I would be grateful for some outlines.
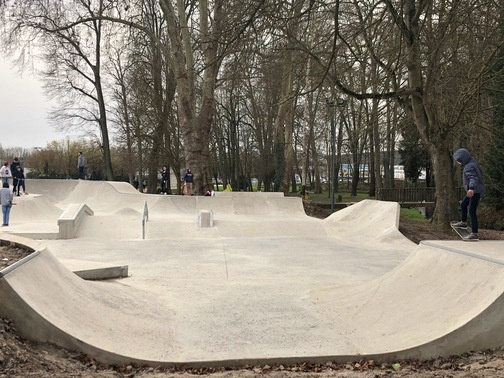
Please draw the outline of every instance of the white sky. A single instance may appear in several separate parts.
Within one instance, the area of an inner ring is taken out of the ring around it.
[[[65,139],[66,136],[58,132],[50,125],[47,119],[51,106],[49,102],[43,94],[43,90],[41,86],[41,81],[28,72],[24,72],[21,76],[17,70],[12,68],[12,64],[0,56],[0,143],[3,148],[18,147],[26,148],[39,147],[45,147],[49,141]]]

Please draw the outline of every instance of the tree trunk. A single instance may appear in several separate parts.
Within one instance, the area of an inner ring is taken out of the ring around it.
[[[436,221],[439,229],[447,228],[450,221],[459,219],[460,215],[457,214],[456,207],[457,200],[454,188],[455,188],[453,169],[453,157],[448,153],[446,145],[439,143],[439,145],[431,145],[430,149],[432,157],[433,171],[434,169],[436,180],[436,205],[433,216]]]
[[[320,173],[319,156],[315,143],[315,139],[313,136],[310,141],[311,145],[312,156],[313,174],[314,177],[311,179],[313,180],[315,184],[313,189],[315,194],[320,194],[322,193],[322,189],[320,177]]]
[[[379,124],[378,105],[378,99],[373,99],[372,102],[371,114],[370,137],[370,145],[373,145],[372,151],[373,155],[372,158],[374,163],[375,183],[374,190],[383,188],[381,172],[382,167],[381,156],[381,146]],[[377,65],[374,59],[371,64],[371,68],[373,85],[373,91],[377,92],[378,87],[377,84]]]
[[[404,12],[406,16],[403,29],[407,50],[408,86],[416,91],[411,97],[412,113],[418,130],[421,137],[431,154],[434,175],[436,182],[436,206],[433,218],[439,229],[448,228],[450,220],[455,219],[454,184],[452,170],[452,158],[450,153],[449,142],[450,130],[448,126],[441,123],[435,107],[429,99],[429,93],[425,90],[419,37],[419,13],[422,9],[416,9],[415,0],[405,0],[404,5]],[[386,5],[395,12],[388,0]]]
[[[103,94],[99,72],[95,72],[95,86],[97,93],[99,109],[99,125],[101,133],[102,145],[102,149],[104,161],[104,165],[105,179],[109,181],[114,181],[111,156],[110,149],[110,143],[109,139],[107,123],[105,106],[105,102]]]
[[[292,134],[288,135],[286,124],[291,121],[287,119],[290,112],[292,101],[292,52],[287,50],[284,54],[281,103],[278,108],[278,112],[275,121],[275,155],[276,159],[275,186],[274,190],[287,193],[288,189],[288,177],[285,176],[288,171],[286,158],[290,144],[285,144],[289,142],[289,137],[292,139]]]
[[[205,65],[204,66],[201,92],[200,111],[196,112],[196,90],[195,67],[193,58],[192,39],[187,22],[185,11],[185,3],[181,0],[177,0],[177,13],[169,0],[160,0],[160,5],[167,22],[168,33],[173,53],[173,62],[178,91],[177,97],[179,116],[184,139],[184,152],[186,160],[186,165],[192,169],[194,176],[194,194],[203,194],[205,190],[211,188],[212,180],[210,169],[210,155],[209,144],[210,131],[214,115],[214,94],[217,76],[220,66],[222,57],[218,57],[219,40],[223,19],[223,0],[214,1],[212,28],[209,27],[208,0],[199,1],[200,33],[201,40],[200,44]]]

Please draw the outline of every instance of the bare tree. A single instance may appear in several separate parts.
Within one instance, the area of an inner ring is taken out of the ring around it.
[[[345,4],[339,9],[340,2],[335,3],[332,54],[310,52],[325,70],[330,81],[343,93],[361,101],[395,99],[405,111],[411,114],[431,157],[437,195],[434,218],[439,227],[446,227],[456,210],[451,152],[461,142],[454,139],[458,132],[474,121],[481,108],[477,108],[483,77],[495,53],[502,44],[498,34],[490,31],[498,28],[498,5],[490,1],[483,6],[475,3],[457,2],[404,0],[400,3],[384,0],[379,2],[371,1],[355,1],[353,5]],[[372,83],[364,88],[353,86],[342,70],[332,70],[332,62],[341,60],[341,43],[349,49],[353,46],[360,46],[360,50],[354,47],[352,52],[355,64],[369,62],[369,56],[379,70],[373,81],[380,84],[376,88]],[[389,25],[378,30],[392,36],[371,47],[369,41],[373,41],[367,33],[371,26],[362,20],[373,20],[377,24]],[[357,45],[350,43],[362,34],[363,44]],[[358,9],[361,14],[361,22],[350,9]],[[373,146],[380,144],[375,141]]]
[[[8,7],[10,15],[9,32],[5,37],[7,43],[12,49],[21,48],[21,54],[25,54],[36,45],[43,53],[46,66],[43,70],[45,79],[45,87],[50,95],[59,99],[61,107],[53,113],[53,119],[61,128],[65,128],[70,121],[79,128],[93,122],[98,125],[106,179],[113,180],[113,175],[110,152],[110,146],[105,97],[103,88],[102,55],[103,42],[107,37],[100,17],[109,10],[104,0],[94,3],[82,0],[69,4],[65,2],[50,2],[35,0],[29,3],[15,2]],[[93,20],[85,23],[75,23],[80,17],[93,17]]]
[[[403,56],[406,64],[408,77],[408,86],[412,93],[409,99],[414,120],[420,134],[430,153],[436,182],[436,208],[434,217],[441,227],[447,227],[449,221],[454,218],[456,197],[454,191],[452,158],[450,152],[454,146],[453,136],[457,129],[465,126],[464,114],[467,110],[468,106],[479,94],[481,79],[497,49],[502,42],[494,39],[491,30],[497,26],[498,19],[492,16],[492,12],[497,10],[490,3],[480,9],[479,5],[460,2],[430,2],[407,0],[403,2],[403,6],[400,10],[390,0],[384,0],[385,4],[402,35],[405,47]],[[476,24],[481,33],[473,34],[473,28]],[[471,39],[478,41],[478,45],[471,43]],[[450,78],[455,73],[457,77]],[[448,99],[447,94],[453,96]]]

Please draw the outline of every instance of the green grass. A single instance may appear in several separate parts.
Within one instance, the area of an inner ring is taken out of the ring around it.
[[[419,210],[412,208],[401,208],[400,212],[400,216],[405,218],[412,219],[424,222],[428,222],[428,219],[424,216],[422,214]]]

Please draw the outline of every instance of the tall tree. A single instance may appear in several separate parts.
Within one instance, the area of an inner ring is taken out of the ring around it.
[[[454,135],[468,123],[473,122],[480,108],[481,79],[503,40],[493,31],[498,27],[497,4],[489,2],[481,6],[477,3],[458,2],[405,0],[400,3],[382,0],[383,7],[378,7],[376,1],[354,1],[354,6],[360,9],[366,19],[374,13],[386,13],[375,22],[392,22],[396,29],[389,31],[400,36],[401,44],[380,44],[370,56],[382,66],[381,81],[394,84],[391,92],[386,90],[387,86],[382,84],[375,93],[370,88],[363,92],[356,90],[337,71],[333,76],[324,56],[319,54],[321,64],[325,66],[331,81],[343,92],[360,100],[396,98],[405,110],[411,114],[420,135],[431,156],[437,195],[434,218],[438,227],[446,227],[456,213],[453,169],[451,153],[455,143]],[[338,28],[342,17],[336,8],[335,15],[336,31],[333,35],[333,47],[329,62],[339,57],[334,54],[342,37],[344,41],[353,39],[362,32],[352,27],[350,12],[345,13],[346,28]],[[350,9],[345,5],[344,10]]]
[[[202,193],[211,186],[210,157],[209,145],[211,128],[215,113],[215,89],[220,68],[223,60],[232,45],[238,41],[238,37],[249,27],[264,1],[253,3],[238,3],[219,0],[210,1],[206,0],[199,1],[196,9],[192,6],[186,7],[182,0],[178,0],[175,8],[170,0],[159,0],[160,5],[167,23],[168,34],[173,55],[173,64],[177,85],[177,102],[184,143],[184,149],[187,165],[191,167],[194,173],[196,193]],[[198,72],[201,72],[201,78],[198,82]],[[195,60],[200,56],[202,60]],[[192,43],[196,39],[198,43]]]
[[[113,180],[113,175],[110,151],[110,145],[102,67],[102,47],[108,35],[100,18],[110,10],[108,2],[104,0],[93,2],[78,0],[72,3],[64,2],[48,2],[40,0],[34,0],[28,5],[23,2],[8,2],[7,7],[10,18],[8,35],[4,37],[13,50],[24,45],[21,54],[26,54],[30,48],[40,52],[42,50],[43,58],[47,68],[44,69],[45,87],[49,94],[60,99],[60,108],[53,112],[54,122],[67,125],[70,120],[77,128],[93,123],[98,124],[106,179]],[[93,18],[88,23],[75,23],[81,18]]]
[[[412,114],[419,133],[430,153],[436,184],[436,206],[434,217],[439,227],[447,227],[450,220],[454,218],[456,198],[455,196],[451,153],[453,146],[453,134],[456,129],[465,126],[461,123],[468,120],[464,116],[471,102],[475,100],[480,91],[480,80],[496,50],[496,43],[491,31],[495,26],[497,20],[488,12],[492,9],[473,4],[458,2],[429,2],[410,0],[405,0],[400,10],[389,0],[384,0],[385,4],[402,35],[405,47],[404,55],[408,76],[408,86],[412,93],[409,98]],[[475,25],[481,32],[473,34]],[[456,74],[457,78],[449,79]]]
[[[489,76],[490,81],[488,91],[489,101],[493,109],[491,123],[492,135],[490,143],[490,147],[483,160],[484,171],[486,175],[486,183],[487,201],[499,210],[504,209],[504,110],[504,95],[502,89],[504,86],[504,49],[501,49],[496,57]],[[504,25],[501,25],[500,32],[504,35]],[[502,18],[504,21],[504,13]]]

